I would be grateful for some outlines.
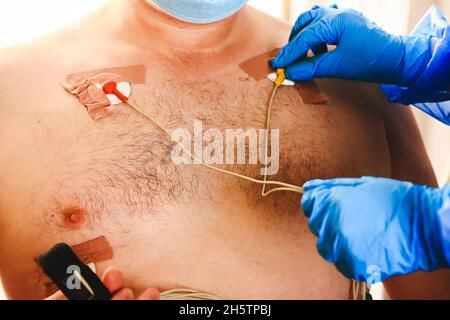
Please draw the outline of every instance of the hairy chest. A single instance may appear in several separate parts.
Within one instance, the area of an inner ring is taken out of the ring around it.
[[[206,195],[200,201],[213,202],[223,201],[224,195],[244,194],[250,206],[259,206],[261,187],[245,180],[219,173],[201,164],[200,160],[216,167],[257,179],[262,179],[264,164],[269,167],[269,179],[301,186],[308,179],[342,176],[383,175],[389,171],[383,133],[379,125],[351,106],[332,97],[327,105],[304,105],[297,90],[283,87],[277,95],[272,112],[270,130],[266,132],[267,107],[272,87],[269,81],[255,81],[246,77],[231,75],[215,81],[192,82],[174,81],[154,81],[134,88],[131,103],[165,128],[166,133],[151,120],[127,106],[123,106],[111,117],[95,122],[87,118],[83,106],[71,96],[61,98],[65,105],[56,106],[56,112],[38,114],[36,122],[25,130],[23,139],[5,142],[10,146],[20,142],[31,156],[20,155],[22,160],[14,165],[40,167],[40,181],[45,181],[45,187],[35,191],[50,193],[52,199],[57,199],[55,206],[83,204],[95,211],[105,211],[113,202],[132,212],[146,212],[156,203],[178,201],[199,201],[198,194]],[[267,208],[280,208],[294,212],[298,209],[298,197],[288,194],[277,194],[263,204]],[[266,155],[265,138],[270,139]],[[66,117],[71,111],[74,117]]]
[[[220,217],[221,209],[239,208],[238,215],[260,217],[265,212],[271,216],[298,215],[299,198],[296,194],[280,193],[261,199],[261,186],[235,177],[224,175],[195,162],[193,158],[174,157],[177,145],[172,139],[177,137],[192,154],[217,167],[257,179],[263,179],[261,170],[264,158],[262,139],[266,125],[267,104],[272,87],[269,81],[258,82],[245,78],[233,78],[199,83],[185,82],[154,82],[150,85],[135,87],[131,103],[169,130],[170,136],[148,119],[124,105],[111,117],[96,122],[90,119],[83,107],[73,97],[55,92],[54,100],[40,105],[26,105],[20,113],[3,118],[6,130],[2,130],[1,139],[4,152],[1,156],[3,199],[11,198],[14,192],[16,202],[22,201],[24,205],[13,207],[8,212],[26,212],[33,215],[42,210],[48,225],[53,225],[61,211],[68,207],[79,206],[87,211],[90,218],[88,222],[92,230],[98,230],[104,219],[124,215],[129,223],[129,216],[161,215],[171,206],[209,211],[211,217]],[[380,175],[389,174],[389,166],[382,126],[368,115],[358,111],[358,107],[330,95],[328,104],[319,106],[305,105],[297,91],[284,87],[276,97],[271,119],[270,148],[271,165],[277,162],[276,168],[269,179],[300,185],[311,178],[326,178],[339,176]],[[108,230],[127,229],[128,225],[113,222]],[[236,217],[229,217],[219,230],[236,223]],[[295,253],[302,258],[314,251],[308,248]],[[241,223],[242,233],[252,227]],[[272,131],[278,131],[278,138],[273,140]],[[306,237],[302,234],[295,236],[303,241]],[[271,226],[276,231],[282,228]]]

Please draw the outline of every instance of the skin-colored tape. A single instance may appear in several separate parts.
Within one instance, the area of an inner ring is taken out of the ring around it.
[[[107,240],[105,236],[100,236],[100,237],[93,239],[83,243],[72,246],[71,247],[74,252],[80,259],[82,261],[86,264],[93,262],[97,263],[113,259],[113,252],[112,248],[110,244]]]
[[[240,64],[239,67],[250,76],[254,79],[258,81],[263,80],[261,79],[266,79],[267,75],[275,71],[268,65],[268,61],[275,58],[281,49],[275,49],[270,51],[269,51],[252,58]]]
[[[327,98],[319,89],[314,81],[304,81],[300,82],[296,82],[295,88],[296,87],[302,99],[305,104],[322,104],[326,103],[328,99]]]
[[[97,75],[104,73],[112,73],[117,74],[125,78],[130,82],[136,84],[146,84],[146,65],[130,65],[132,66],[117,67],[97,69],[78,73],[71,74],[67,76],[67,81],[69,84],[79,82],[79,81],[95,77]]]
[[[106,81],[112,81],[124,84],[145,84],[146,80],[146,65],[133,65],[131,66],[97,69],[68,75],[65,82],[62,85],[68,92],[77,97],[86,108],[89,114],[93,120],[99,120],[109,115],[117,109],[113,105],[119,104],[111,101],[103,91],[102,87]]]
[[[279,53],[280,49],[275,49],[270,51],[269,51],[252,58],[244,62],[239,65],[241,69],[254,79],[258,81],[266,79],[267,75],[275,71],[268,65],[268,61],[275,58],[278,53]],[[296,82],[296,87],[302,99],[305,104],[321,104],[327,102],[327,98],[319,89],[314,81],[303,81],[299,82]]]

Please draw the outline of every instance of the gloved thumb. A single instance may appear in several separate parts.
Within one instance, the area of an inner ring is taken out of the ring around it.
[[[311,58],[307,58],[289,66],[286,70],[286,77],[291,80],[296,81],[304,81],[311,80],[315,78],[331,77],[336,76],[336,66],[338,63],[337,58],[333,51],[328,53],[322,54]]]
[[[323,27],[319,24],[315,23],[307,27],[303,30],[293,39],[284,47],[282,48],[281,52],[277,55],[276,59],[271,61],[272,68],[285,68],[307,57],[308,51],[317,48],[323,47],[323,45],[329,43],[328,38],[329,34],[323,30]]]

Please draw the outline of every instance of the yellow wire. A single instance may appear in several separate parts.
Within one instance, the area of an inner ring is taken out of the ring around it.
[[[265,157],[264,164],[265,162],[264,178],[263,182],[267,182],[267,176],[268,170],[267,163],[269,143],[269,134],[270,126],[271,114],[273,107],[274,100],[279,89],[282,85],[286,78],[284,69],[277,69],[276,74],[277,76],[274,82],[275,84],[270,97],[267,110],[266,122],[265,141]],[[261,193],[262,197],[265,197],[275,192],[286,191],[295,191],[289,188],[288,189],[284,188],[275,188],[266,192],[266,185],[268,184],[264,183]],[[301,189],[301,193],[305,193],[302,187]]]
[[[269,134],[270,126],[271,112],[273,104],[274,99],[278,90],[279,86],[281,85],[276,82],[272,92],[269,102],[267,112],[266,124],[265,139],[265,157],[264,161],[265,165],[264,172],[264,180],[262,181],[266,182],[267,180],[268,167],[267,164],[268,153],[269,143]],[[283,191],[282,188],[276,188],[266,192],[266,188],[267,184],[265,182],[262,189],[261,194],[264,197],[274,192]]]
[[[249,181],[254,183],[263,185],[262,196],[264,197],[272,193],[281,191],[292,192],[303,194],[305,190],[301,187],[286,183],[277,181],[267,181],[267,174],[268,166],[267,168],[268,146],[268,131],[270,127],[270,119],[272,106],[278,89],[284,80],[284,71],[279,70],[277,73],[278,77],[275,83],[268,105],[266,125],[265,158],[265,165],[264,180],[256,179],[230,171],[213,166],[204,162],[193,154],[173,138],[170,132],[160,123],[150,115],[144,111],[129,102],[125,103],[130,107],[143,116],[151,121],[165,133],[170,137],[173,142],[177,144],[180,148],[200,164],[208,168],[224,174],[232,176]],[[277,187],[267,192],[265,191],[267,185],[272,185]]]

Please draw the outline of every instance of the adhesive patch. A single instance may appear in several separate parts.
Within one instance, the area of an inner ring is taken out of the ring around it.
[[[113,252],[112,248],[110,244],[104,236],[100,236],[100,237],[93,239],[83,243],[72,246],[71,247],[74,252],[80,259],[82,261],[86,264],[94,262],[96,263],[113,259]]]
[[[269,66],[268,62],[276,57],[280,50],[281,49],[275,49],[259,55],[248,60],[244,62],[239,65],[241,69],[254,79],[258,81],[265,79],[275,71]],[[314,81],[298,81],[300,82],[295,82],[295,86],[299,93],[302,99],[305,104],[321,104],[327,102],[327,97],[324,95],[322,93]]]
[[[248,60],[244,62],[239,65],[241,69],[254,79],[258,81],[266,78],[268,74],[272,73],[275,71],[269,66],[268,62],[276,57],[280,50],[281,49],[275,49],[268,52],[259,55]]]
[[[319,89],[314,81],[298,81],[300,82],[296,82],[296,87],[301,96],[304,103],[307,104],[325,104],[328,100],[328,99]]]
[[[125,78],[129,80],[133,84],[146,84],[146,65],[130,65],[132,66],[117,67],[97,69],[71,74],[67,76],[67,83],[74,83],[82,81],[87,79],[92,78],[99,74],[104,73],[111,73],[120,75]]]
[[[110,94],[106,95],[103,91],[103,84],[108,81],[112,81],[117,82],[119,91],[127,97],[131,96],[131,84],[145,84],[146,72],[146,67],[143,65],[138,65],[134,66],[99,69],[68,75],[66,81],[62,86],[70,93],[78,97],[80,101],[86,108],[90,116],[95,120],[101,119],[112,113],[118,107],[114,107],[122,103],[115,95]]]

